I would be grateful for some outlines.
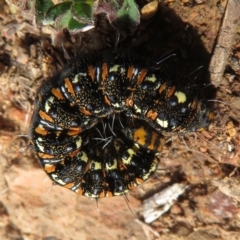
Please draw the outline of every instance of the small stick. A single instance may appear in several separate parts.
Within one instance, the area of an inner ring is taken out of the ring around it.
[[[209,70],[211,75],[211,81],[214,86],[217,87],[220,85],[221,81],[225,68],[234,40],[236,33],[239,18],[240,14],[240,0],[228,0],[227,6],[226,7],[224,16],[220,31],[218,37],[210,64]]]

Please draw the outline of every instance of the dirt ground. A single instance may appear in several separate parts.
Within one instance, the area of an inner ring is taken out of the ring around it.
[[[178,53],[177,60],[171,63],[173,71],[180,71],[195,78],[197,82],[205,83],[204,91],[216,115],[215,119],[208,129],[200,133],[191,133],[181,136],[174,134],[165,134],[167,142],[160,156],[160,163],[158,169],[152,178],[125,197],[104,198],[97,201],[76,194],[59,186],[54,186],[40,166],[33,152],[29,147],[28,132],[36,91],[43,81],[56,73],[67,61],[62,46],[71,54],[82,52],[96,52],[114,46],[116,36],[115,31],[104,18],[98,17],[95,30],[84,33],[70,33],[72,38],[77,42],[69,44],[69,36],[55,32],[45,27],[41,29],[33,25],[33,12],[25,11],[21,8],[16,8],[0,0],[0,152],[0,239],[7,240],[90,240],[127,239],[132,240],[151,239],[185,239],[189,240],[240,239],[240,87],[240,21],[228,22],[228,32],[220,29],[224,24],[224,17],[229,3],[233,2],[240,5],[239,1],[213,0],[209,1],[185,0],[159,1],[157,12],[151,18],[142,20],[141,25],[133,29],[121,30],[118,47],[131,48],[145,56],[156,59],[174,51]],[[163,215],[151,223],[146,223],[146,213],[149,209],[150,197],[156,193],[161,195],[155,198],[167,199],[162,205],[153,207],[153,212],[163,211]],[[219,47],[230,54],[225,57],[215,50]],[[219,77],[216,73],[219,66],[223,66],[223,76]],[[146,1],[138,1],[141,9]],[[225,36],[227,45],[220,45]],[[165,189],[169,190],[167,196],[163,194]],[[176,192],[176,198],[171,198]]]

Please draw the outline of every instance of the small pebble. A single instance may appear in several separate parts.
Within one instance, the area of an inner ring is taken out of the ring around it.
[[[28,63],[29,59],[29,55],[27,54],[22,53],[19,55],[18,56],[16,60],[18,62],[22,64],[24,64]]]
[[[153,1],[149,3],[144,6],[141,10],[141,17],[143,20],[147,20],[153,17],[157,11],[158,9],[158,3],[157,1]]]

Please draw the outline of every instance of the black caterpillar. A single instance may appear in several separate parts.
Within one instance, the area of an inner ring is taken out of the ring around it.
[[[43,83],[38,92],[30,129],[30,140],[45,171],[54,182],[82,195],[95,198],[123,195],[149,178],[157,168],[158,162],[157,156],[164,145],[164,139],[161,134],[162,131],[174,131],[182,133],[194,131],[207,127],[213,118],[212,112],[208,109],[202,96],[197,86],[192,85],[190,80],[185,76],[173,73],[166,67],[140,57],[130,52],[107,51],[97,56],[84,55],[73,59],[63,71],[51,79]]]

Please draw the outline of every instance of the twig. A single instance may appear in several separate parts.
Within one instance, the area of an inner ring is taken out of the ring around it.
[[[217,87],[219,86],[222,78],[229,54],[230,53],[236,32],[237,27],[240,14],[240,0],[228,0],[223,20],[215,48],[214,50],[209,69],[211,76],[211,81],[214,86]]]

